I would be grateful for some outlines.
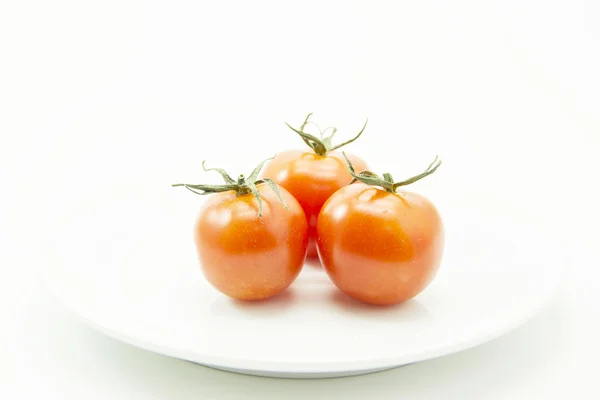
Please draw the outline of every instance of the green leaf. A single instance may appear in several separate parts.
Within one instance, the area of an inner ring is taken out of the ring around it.
[[[219,173],[223,178],[226,183],[230,184],[234,184],[236,183],[234,179],[230,177],[230,175],[224,170],[220,168],[206,168],[205,165],[205,161],[206,163],[205,159],[202,163],[202,168],[203,166],[204,171],[215,171]]]
[[[329,151],[333,151],[338,149],[344,146],[353,142],[359,138],[361,136],[365,129],[367,125],[368,121],[368,119],[367,119],[360,132],[353,138],[347,141],[333,147],[329,149]],[[334,134],[330,135],[333,136],[333,135]]]
[[[278,198],[282,203],[285,209],[288,210],[288,207],[285,201],[281,195],[279,188],[276,183],[272,180],[268,178],[261,180],[268,185],[273,191],[277,196]]]
[[[260,163],[259,165],[255,167],[251,174],[250,174],[246,180],[249,182],[253,183],[257,180],[258,176],[258,175],[266,162],[271,160],[275,158],[275,156],[268,158]]]
[[[258,216],[262,218],[262,200],[259,192],[257,188],[254,183],[247,183],[246,185],[251,192],[255,197],[257,199],[259,207],[259,211]]]

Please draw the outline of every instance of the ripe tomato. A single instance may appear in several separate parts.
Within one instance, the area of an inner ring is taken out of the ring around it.
[[[197,218],[194,237],[199,259],[206,279],[217,289],[226,295],[241,300],[262,300],[273,296],[283,291],[296,279],[303,265],[306,255],[308,241],[307,222],[301,206],[289,192],[282,188],[278,188],[271,182],[257,181],[253,172],[253,179],[246,180],[242,177],[236,182],[226,180],[226,184],[218,187],[202,185],[183,185],[200,194],[213,193],[204,204]]]
[[[270,162],[266,166],[261,176],[270,178],[279,185],[286,189],[298,200],[305,212],[309,228],[309,238],[308,257],[317,257],[316,242],[316,228],[318,215],[325,201],[335,192],[350,182],[352,178],[341,154],[334,150],[357,139],[364,132],[364,127],[356,137],[338,146],[331,146],[331,138],[335,132],[335,129],[330,137],[320,138],[302,132],[308,122],[309,114],[300,130],[292,129],[301,136],[311,149],[307,151],[299,150],[290,150],[280,153]],[[350,155],[350,159],[359,171],[367,169],[366,163],[358,157]]]
[[[382,179],[371,173],[356,174],[360,182],[344,187],[330,197],[321,210],[317,226],[319,256],[326,271],[337,287],[349,296],[367,303],[379,305],[392,305],[411,299],[425,289],[435,276],[441,261],[444,244],[442,220],[434,205],[424,197],[410,192],[396,192],[391,176]],[[388,189],[371,186],[381,184]]]

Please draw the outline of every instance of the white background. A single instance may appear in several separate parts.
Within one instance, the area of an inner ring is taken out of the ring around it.
[[[596,359],[600,356],[600,277],[597,252],[598,225],[597,156],[600,140],[600,5],[593,1],[502,1],[343,2],[317,1],[288,2],[66,1],[0,1],[0,317],[0,398],[98,399],[277,398],[306,398],[515,399],[579,397],[598,398]],[[548,252],[566,252],[570,262],[563,287],[552,304],[536,318],[509,335],[470,351],[373,375],[335,380],[305,381],[262,379],[221,372],[145,352],[107,338],[78,323],[47,295],[39,279],[41,269],[49,268],[39,243],[52,236],[57,216],[76,204],[78,196],[101,187],[103,182],[168,181],[196,177],[200,160],[205,158],[225,166],[251,165],[280,149],[300,145],[281,124],[284,120],[296,123],[310,110],[322,122],[339,125],[341,134],[351,135],[368,115],[370,128],[351,151],[372,157],[374,167],[418,172],[438,152],[446,162],[437,176],[419,187],[425,192],[434,185],[476,207],[470,187],[487,192],[546,227],[557,242],[548,244]]]

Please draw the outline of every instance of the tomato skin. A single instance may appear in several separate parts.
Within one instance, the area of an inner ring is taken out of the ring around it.
[[[263,217],[258,216],[259,209],[257,200],[251,193],[237,197],[234,191],[223,192],[210,195],[198,216],[195,228],[195,243],[204,275],[213,286],[224,294],[233,298],[243,300],[260,300],[269,298],[285,290],[297,277],[303,265],[306,255],[308,240],[306,219],[303,210],[291,194],[281,187],[280,193],[288,207],[287,211],[272,189],[264,184],[257,185],[263,204]]]
[[[442,258],[444,243],[443,223],[437,210],[431,202],[418,194],[407,192],[389,193],[382,189],[361,183],[356,183],[343,188],[330,197],[321,210],[317,224],[319,257],[326,271],[336,286],[349,296],[364,302],[377,305],[392,305],[411,299],[427,287],[436,275]]]
[[[309,225],[309,240],[308,257],[317,257],[316,242],[317,233],[316,228],[319,213],[323,205],[331,195],[349,183],[352,179],[345,161],[341,153],[335,151],[322,156],[311,151],[295,150],[289,150],[279,154],[265,166],[261,176],[270,178],[290,192],[298,201],[304,210]],[[348,155],[356,170],[360,172],[367,169],[366,163],[356,156]]]

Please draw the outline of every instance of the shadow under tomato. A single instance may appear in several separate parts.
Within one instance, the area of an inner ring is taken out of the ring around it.
[[[273,307],[277,307],[285,305],[294,301],[295,295],[292,288],[288,288],[281,293],[269,298],[261,300],[253,300],[247,301],[243,300],[231,299],[230,300],[234,305],[235,307],[244,308],[256,308]]]
[[[288,288],[287,290],[273,297],[263,300],[249,301],[245,301],[233,299],[223,296],[215,300],[211,306],[211,312],[221,317],[235,317],[240,315],[264,318],[276,317],[286,312],[295,304],[297,296],[293,288]]]
[[[318,269],[322,269],[322,265],[319,258],[317,257],[307,257],[305,261],[305,266],[312,268]]]
[[[418,299],[414,299],[395,305],[374,305],[361,302],[346,295],[336,288],[331,290],[330,299],[337,309],[353,316],[384,320],[391,322],[419,321],[431,319],[432,317],[429,311]]]

